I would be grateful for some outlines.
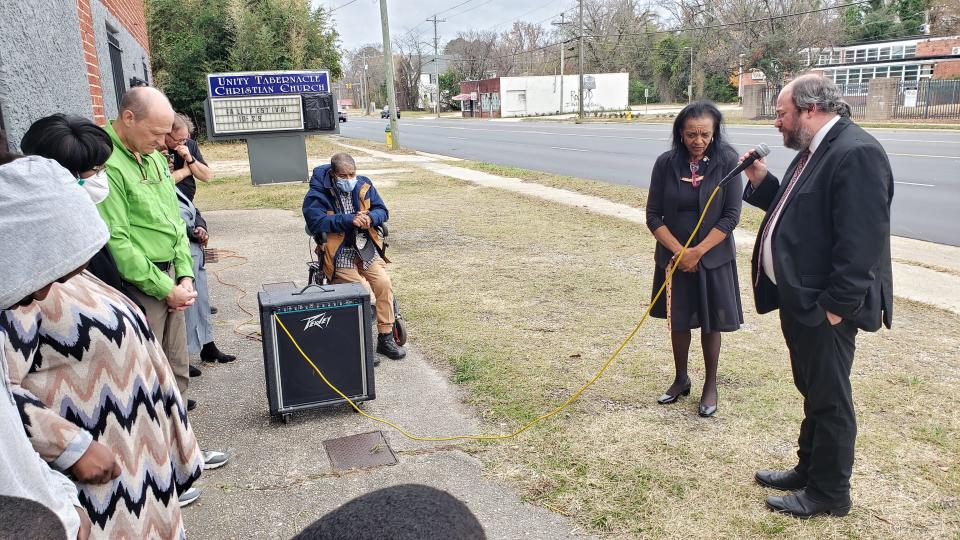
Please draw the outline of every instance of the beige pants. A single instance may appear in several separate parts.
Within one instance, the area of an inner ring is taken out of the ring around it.
[[[144,308],[148,323],[156,338],[159,342],[173,372],[181,395],[185,396],[189,381],[189,358],[187,348],[185,312],[169,312],[167,304],[163,301],[147,295],[132,286],[129,288]]]
[[[337,268],[334,277],[333,283],[363,283],[372,296],[371,301],[376,302],[376,309],[378,332],[382,334],[392,333],[395,316],[393,306],[394,297],[392,290],[392,284],[383,260],[379,258],[373,262],[368,270],[360,268]]]

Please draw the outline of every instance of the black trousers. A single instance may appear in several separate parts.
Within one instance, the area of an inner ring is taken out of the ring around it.
[[[856,432],[856,422],[851,390],[850,375],[855,349],[855,340],[858,330],[852,323],[844,321],[833,327],[826,320],[817,327],[809,327],[799,322],[787,311],[780,309],[782,330],[789,350],[795,385],[803,397],[804,417],[800,428],[797,473],[807,478],[807,493],[818,500],[836,502],[848,500],[854,455]]]

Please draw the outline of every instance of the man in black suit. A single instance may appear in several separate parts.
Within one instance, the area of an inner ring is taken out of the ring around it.
[[[788,471],[759,471],[755,477],[759,484],[792,493],[766,498],[769,509],[802,518],[825,514],[844,516],[852,506],[849,491],[854,455],[856,424],[850,379],[857,330],[875,331],[892,323],[892,280],[889,219],[893,188],[892,172],[884,149],[876,140],[848,118],[850,110],[833,82],[816,75],[804,75],[787,84],[777,98],[775,125],[784,137],[784,145],[800,152],[789,167],[782,184],[759,159],[745,171],[749,180],[743,200],[766,211],[753,252],[752,276],[757,312],[764,313],[780,308],[781,326],[789,351],[795,385],[804,398],[804,415],[799,434],[798,466]]]

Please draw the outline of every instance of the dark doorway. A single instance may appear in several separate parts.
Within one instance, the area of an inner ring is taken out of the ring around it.
[[[107,35],[113,81],[117,104],[119,110],[121,101],[126,91],[124,79],[122,60],[122,50],[117,36],[118,32],[107,23]]]

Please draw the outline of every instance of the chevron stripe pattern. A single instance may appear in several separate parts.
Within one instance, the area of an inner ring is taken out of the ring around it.
[[[66,451],[81,429],[116,452],[122,471],[119,477],[106,485],[78,484],[81,502],[94,524],[94,538],[184,538],[184,534],[177,494],[186,490],[201,474],[203,459],[168,362],[140,310],[125,297],[86,272],[64,283],[53,286],[46,300],[0,314],[0,326],[8,335],[5,346],[12,387],[31,442],[44,459],[53,462]]]

